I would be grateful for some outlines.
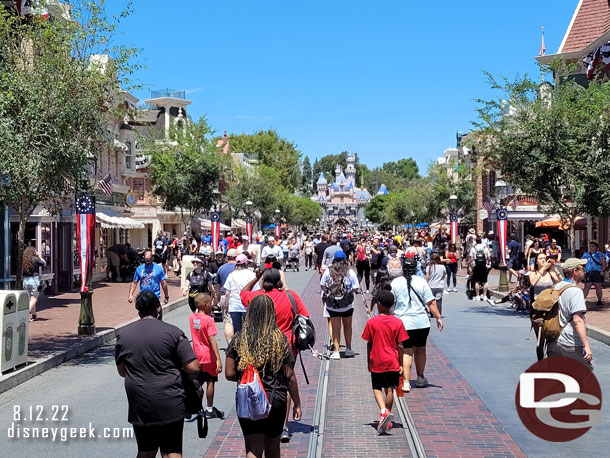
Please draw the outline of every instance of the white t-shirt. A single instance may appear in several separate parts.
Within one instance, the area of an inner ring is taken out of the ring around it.
[[[401,320],[407,331],[411,330],[429,328],[430,326],[430,320],[424,305],[419,299],[418,295],[426,305],[435,298],[427,281],[420,277],[413,275],[411,279],[411,293],[409,299],[409,290],[407,280],[404,276],[398,277],[391,282],[392,293],[395,297],[394,315]]]
[[[281,247],[277,245],[272,246],[274,247],[269,247],[269,245],[267,245],[263,248],[261,257],[263,262],[266,258],[266,257],[272,254],[276,256],[277,260],[280,261],[284,258],[283,251]]]
[[[246,312],[247,310],[243,305],[240,296],[240,294],[243,289],[249,282],[255,278],[255,274],[248,269],[240,269],[238,270],[234,270],[227,278],[223,286],[226,290],[230,292],[229,301],[229,312]],[[254,291],[259,289],[258,284],[255,284],[253,290]]]
[[[348,293],[350,287],[352,291],[357,289],[360,287],[357,275],[350,268],[347,273],[345,278],[349,280],[349,284]],[[330,275],[330,270],[328,269],[324,271],[319,284],[322,286],[327,286],[332,281]],[[348,306],[343,308],[337,309],[330,309],[334,312],[344,312],[349,310],[354,307],[353,303]]]
[[[574,322],[572,318],[575,313],[580,312],[586,313],[587,310],[583,292],[579,287],[572,287],[565,290],[561,295],[559,299],[559,320],[560,326],[565,326],[560,335],[557,342],[558,344],[569,347],[579,347],[584,345],[575,330],[574,326]],[[553,287],[558,290],[570,283],[565,281],[561,281]]]
[[[306,254],[313,254],[314,244],[312,241],[306,241],[304,244]]]

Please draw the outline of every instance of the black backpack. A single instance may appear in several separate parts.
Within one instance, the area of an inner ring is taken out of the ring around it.
[[[348,307],[354,302],[354,295],[353,290],[349,289],[346,284],[346,280],[349,281],[346,277],[342,281],[342,285],[339,299],[330,291],[330,288],[324,293],[323,298],[324,303],[328,309],[340,309]]]
[[[487,260],[485,254],[482,250],[477,250],[476,254],[475,255],[475,265],[480,266],[485,266]]]
[[[307,384],[309,384],[309,382],[302,359],[301,351],[305,350],[312,349],[315,344],[316,335],[314,326],[310,318],[298,314],[296,303],[292,294],[290,291],[285,291],[292,305],[294,316],[292,327],[292,339],[291,346],[299,355],[303,371]]]

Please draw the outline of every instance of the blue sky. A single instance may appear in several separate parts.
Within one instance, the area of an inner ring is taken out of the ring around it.
[[[534,58],[540,48],[540,25],[545,27],[547,54],[556,53],[578,0],[448,1],[276,1],[184,1],[134,0],[134,13],[122,24],[120,40],[144,49],[140,61],[147,67],[133,76],[148,89],[134,94],[144,100],[151,89],[185,89],[192,102],[190,115],[196,118],[205,114],[216,132],[240,133],[272,128],[295,143],[302,153],[312,159],[352,148],[370,167],[405,157],[415,157],[421,170],[455,142],[455,130],[468,131],[475,116],[473,99],[491,96],[481,69],[513,77],[517,73],[538,74]],[[109,0],[111,12],[125,0]]]

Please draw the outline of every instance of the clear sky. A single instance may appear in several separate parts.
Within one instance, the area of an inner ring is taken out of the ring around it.
[[[538,74],[534,58],[540,49],[540,27],[545,26],[547,55],[557,52],[578,0],[515,0],[504,2],[484,0],[452,1],[315,0],[299,1],[193,1],[133,0],[135,10],[122,27],[120,40],[144,49],[140,61],[147,67],[133,76],[149,89],[134,94],[144,100],[152,89],[185,89],[192,102],[189,114],[195,118],[205,115],[216,132],[243,133],[272,128],[296,144],[300,151],[312,159],[352,148],[369,167],[405,157],[414,157],[422,170],[454,142],[457,129],[467,133],[475,116],[473,99],[491,96],[481,69],[513,77],[517,73]],[[108,0],[111,12],[126,0]]]

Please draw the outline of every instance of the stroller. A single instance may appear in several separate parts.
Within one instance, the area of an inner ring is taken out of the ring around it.
[[[288,255],[288,259],[286,267],[286,270],[291,269],[294,271],[299,272],[300,260],[300,251],[298,247],[291,247],[289,250]]]

